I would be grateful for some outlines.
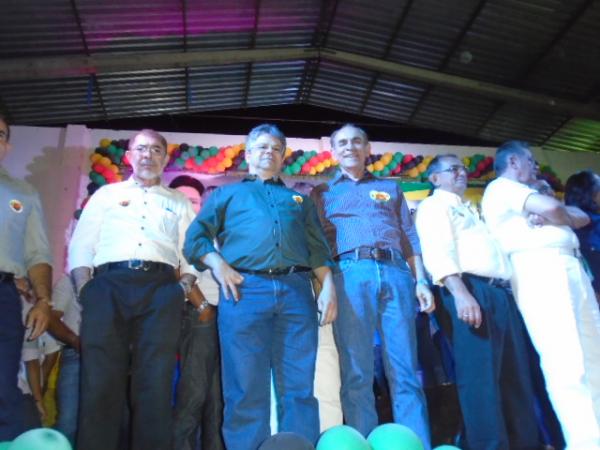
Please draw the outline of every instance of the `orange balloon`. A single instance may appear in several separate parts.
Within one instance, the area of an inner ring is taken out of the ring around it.
[[[231,147],[227,147],[224,152],[226,157],[226,158],[230,159],[235,157],[235,150]],[[230,166],[225,166],[228,167]]]
[[[103,165],[107,167],[109,167],[112,163],[112,161],[107,157],[102,157],[98,162]]]
[[[316,175],[316,170],[314,166],[310,168],[309,174],[312,175]]]
[[[230,168],[231,167],[233,163],[232,159],[229,158],[231,157],[226,157],[222,162],[221,164],[226,168]]]
[[[98,153],[95,152],[91,154],[90,157],[91,162],[94,163],[98,162],[102,157],[102,155]]]
[[[118,174],[119,170],[119,167],[117,165],[113,164],[109,166],[110,169],[113,173]]]
[[[217,172],[221,172],[225,171],[225,167],[223,163],[221,162],[215,166],[215,169]]]

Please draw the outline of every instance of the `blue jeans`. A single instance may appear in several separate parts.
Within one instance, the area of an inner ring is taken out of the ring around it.
[[[25,329],[22,323],[22,308],[20,298],[15,287],[12,282],[0,282],[0,442],[12,440],[24,431],[23,414],[23,396],[17,385],[17,377]]]
[[[342,383],[341,396],[345,423],[355,428],[366,436],[377,426],[378,422],[373,391],[374,371],[373,337],[377,329],[381,338],[383,362],[392,400],[392,409],[395,422],[408,426],[420,437],[426,449],[431,448],[425,397],[417,373],[416,334],[415,330],[416,304],[413,278],[407,264],[397,253],[397,260],[384,262],[367,259],[339,261],[333,273],[338,300],[338,316],[334,324],[334,333],[339,352]]]
[[[76,441],[78,412],[79,408],[79,392],[80,370],[80,357],[76,350],[71,347],[65,347],[62,352],[61,358],[60,369],[57,384],[57,402],[58,416],[55,428],[67,437],[73,447]]]
[[[319,434],[318,404],[313,394],[313,388],[317,343],[317,310],[308,273],[295,273],[281,276],[267,276],[244,274],[244,281],[240,287],[241,300],[236,303],[232,300],[220,299],[218,321],[222,358],[223,393],[225,402],[223,432],[227,450],[256,450],[270,435],[270,380],[272,367],[278,406],[279,431],[295,432],[315,443]]]

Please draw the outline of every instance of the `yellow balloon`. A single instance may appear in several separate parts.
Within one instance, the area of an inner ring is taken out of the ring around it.
[[[286,158],[290,156],[291,156],[291,155],[293,151],[290,147],[287,147],[285,151],[284,158]]]
[[[167,147],[167,152],[169,155],[173,153],[179,146],[178,144],[168,144]]]
[[[109,146],[111,144],[112,140],[107,138],[104,138],[100,140],[100,147],[104,147],[105,148]]]
[[[319,173],[324,171],[325,167],[323,163],[320,163],[315,166],[317,172]]]
[[[323,163],[325,167],[326,168],[327,168],[331,167],[332,163],[333,162],[329,159],[327,159],[323,161]]]
[[[419,173],[419,172],[417,168],[413,168],[408,171],[408,175],[412,178],[414,178],[418,177]]]
[[[380,161],[378,161],[373,164],[373,167],[375,171],[379,171],[383,170],[384,166],[384,164]]]
[[[471,159],[467,157],[464,157],[463,160],[463,162],[465,166],[469,166],[471,161]]]
[[[102,157],[102,155],[98,153],[93,153],[90,155],[90,159],[92,163],[95,163],[99,161]]]
[[[309,174],[312,175],[316,175],[316,170],[314,166],[310,168]]]
[[[226,168],[228,168],[232,166],[233,162],[229,157],[225,158],[224,158],[221,164]]]
[[[106,157],[102,157],[98,162],[102,165],[109,167],[112,163],[110,159],[111,158]]]
[[[374,170],[374,165],[372,164],[368,164],[370,165],[367,165],[366,169],[370,172],[373,172]]]
[[[420,173],[424,172],[426,170],[427,166],[425,163],[426,162],[421,162],[417,167]]]

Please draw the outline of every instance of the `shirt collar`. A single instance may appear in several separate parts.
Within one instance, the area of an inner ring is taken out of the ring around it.
[[[336,184],[341,181],[349,181],[358,182],[376,179],[376,178],[372,173],[365,169],[363,175],[360,179],[355,181],[356,180],[351,179],[347,174],[340,169],[339,169],[337,173],[334,177],[332,181],[333,184]]]
[[[458,195],[452,192],[437,188],[439,189],[435,189],[432,195],[437,198],[447,203],[455,205],[463,205],[470,206],[470,201],[465,201]]]
[[[165,186],[163,181],[161,177],[160,183],[152,186],[147,187],[140,184],[134,179],[133,175],[131,175],[125,182],[127,187],[136,188],[148,189],[159,188],[163,188],[164,190]]]
[[[241,181],[244,182],[257,182],[255,181],[261,182],[265,184],[272,184],[276,185],[285,186],[284,182],[283,182],[279,176],[274,177],[263,181],[255,174],[249,174]]]

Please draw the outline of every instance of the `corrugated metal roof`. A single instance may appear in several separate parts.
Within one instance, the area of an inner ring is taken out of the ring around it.
[[[300,0],[283,2],[279,0],[118,0],[7,0],[0,19],[0,107],[18,124],[54,124],[167,114],[172,115],[211,110],[302,103],[495,141],[517,138],[558,150],[600,151],[600,2],[592,0],[466,0],[454,3],[443,0]],[[226,51],[238,51],[228,59],[216,59]],[[307,49],[306,56],[298,56],[293,49]],[[117,58],[124,54],[135,68]],[[176,59],[183,55],[193,58],[183,63]],[[61,67],[68,76],[59,76]],[[344,53],[343,62],[335,56]]]

